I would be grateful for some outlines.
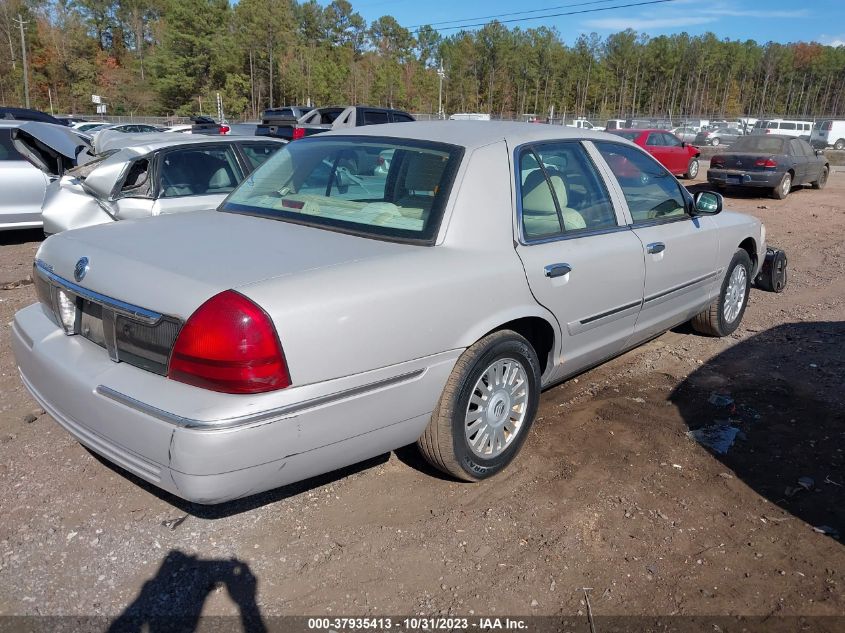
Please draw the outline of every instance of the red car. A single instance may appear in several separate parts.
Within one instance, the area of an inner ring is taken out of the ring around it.
[[[668,130],[656,129],[618,129],[609,132],[632,141],[643,148],[651,154],[674,175],[686,178],[693,179],[697,176],[699,169],[698,159],[700,152],[698,147],[682,141]]]

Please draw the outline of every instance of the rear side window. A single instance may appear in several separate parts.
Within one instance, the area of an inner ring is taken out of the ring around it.
[[[790,149],[790,153],[794,156],[804,156],[804,151],[800,143],[797,139],[792,139],[789,143]]]
[[[791,130],[795,130],[796,128],[796,124],[791,122],[782,122],[780,125],[780,129]]]
[[[779,123],[774,121],[770,121],[769,123],[768,121],[767,128],[770,129],[779,129]]]
[[[630,146],[604,141],[596,141],[595,144],[620,184],[635,224],[645,223],[650,221],[686,216],[686,201],[679,184],[667,170],[650,156]]]
[[[12,144],[11,136],[11,132],[9,129],[0,130],[0,161],[22,160],[22,158]]]
[[[369,125],[387,123],[389,122],[388,113],[385,111],[380,111],[364,110],[363,125]]]
[[[393,118],[394,122],[412,122],[416,120],[409,115],[402,113],[397,113],[393,113]]]
[[[231,146],[221,146],[210,148],[188,148],[171,151],[164,155],[160,172],[160,189],[164,198],[192,195],[209,195],[227,193],[233,190],[242,179],[243,175]]]
[[[240,146],[251,165],[252,169],[256,168],[269,158],[273,153],[279,149],[282,145],[275,143],[246,143]]]
[[[598,230],[617,226],[616,217],[607,191],[592,162],[581,144],[576,142],[544,143],[524,150],[520,154],[519,173],[522,227],[523,235],[527,241],[542,239],[585,230]]]

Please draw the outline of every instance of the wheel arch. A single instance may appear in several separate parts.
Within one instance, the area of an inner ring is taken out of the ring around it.
[[[758,259],[757,244],[754,238],[748,237],[743,240],[739,245],[739,248],[746,251],[750,258],[752,263],[752,271],[758,271]]]
[[[560,336],[555,320],[551,315],[527,314],[522,316],[508,315],[499,319],[497,324],[488,323],[470,336],[471,344],[495,332],[503,330],[512,330],[526,338],[536,351],[540,365],[541,375],[545,376],[554,365],[554,359],[559,346]]]

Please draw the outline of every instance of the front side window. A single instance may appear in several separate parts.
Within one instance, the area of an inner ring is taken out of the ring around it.
[[[160,188],[163,197],[174,197],[190,195],[210,195],[228,193],[232,191],[243,176],[232,146],[222,146],[207,148],[187,148],[170,151],[163,156],[160,172]]]
[[[519,168],[522,225],[523,235],[528,240],[541,239],[582,230],[599,230],[617,226],[615,213],[607,191],[589,157],[581,144],[574,142],[540,144],[523,150],[520,155]]]
[[[373,137],[322,137],[316,136],[291,143],[276,152],[238,187],[221,207],[221,211],[248,214],[312,225],[369,236],[400,240],[431,243],[435,238],[453,180],[463,154],[463,148],[434,142]]]
[[[686,199],[682,192],[680,185],[669,172],[650,156],[635,148],[621,144],[596,140],[595,144],[617,179],[623,192],[635,224],[664,219],[686,216]]]
[[[661,146],[665,145],[664,139],[662,133],[650,133],[646,145],[651,146]]]
[[[664,145],[671,147],[676,147],[681,145],[681,142],[674,134],[664,133],[663,138]]]

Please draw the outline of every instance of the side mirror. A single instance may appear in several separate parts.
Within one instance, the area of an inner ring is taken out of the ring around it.
[[[722,211],[723,207],[723,197],[719,193],[708,191],[697,192],[694,196],[695,215],[715,215]]]

